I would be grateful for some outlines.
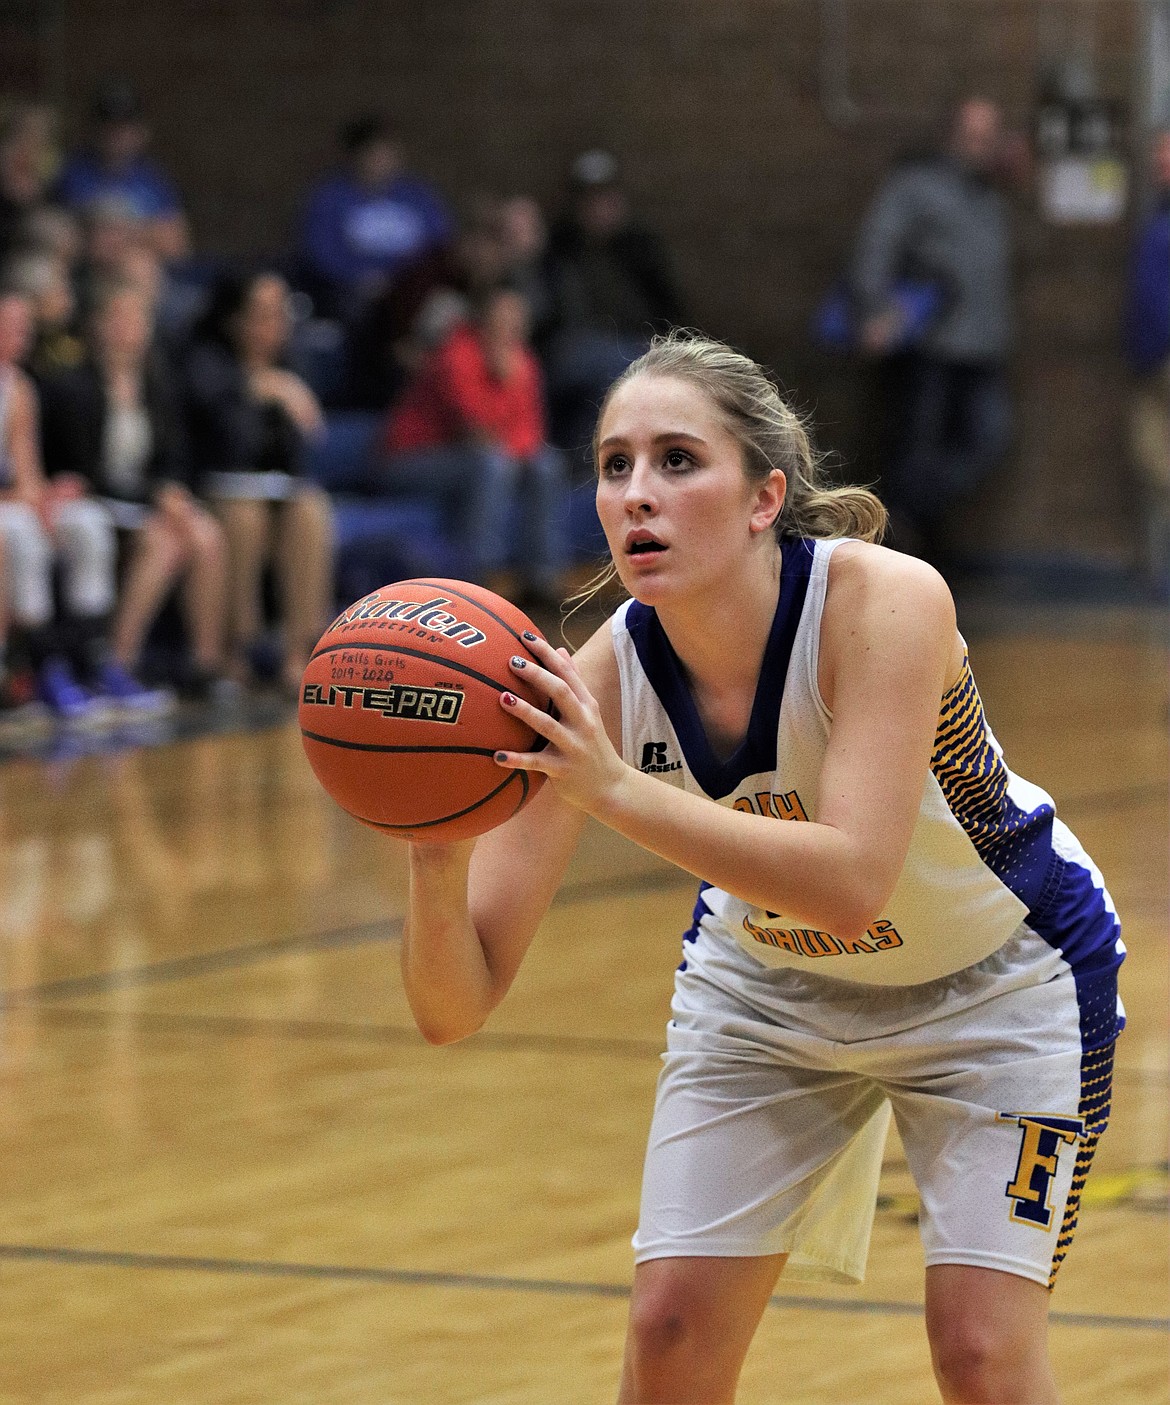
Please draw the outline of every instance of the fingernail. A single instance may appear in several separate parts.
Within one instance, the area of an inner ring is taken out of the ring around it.
[[[531,631],[526,630],[522,634],[522,638],[533,643],[538,637]]]
[[[505,691],[501,695],[501,700],[505,706],[514,706],[518,699],[510,692]]]
[[[526,660],[518,656],[513,656],[510,661],[512,666],[517,669],[523,669],[526,665]]]
[[[504,762],[507,758],[507,753],[503,751],[496,751],[494,754],[494,758],[496,762]]]

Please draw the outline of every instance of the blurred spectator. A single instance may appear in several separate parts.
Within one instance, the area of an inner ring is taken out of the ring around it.
[[[9,622],[8,616],[7,587],[4,583],[0,591],[0,722],[7,720],[11,715],[34,701],[35,691],[30,674],[14,676],[10,664],[8,649]],[[7,574],[2,533],[0,536],[0,583],[6,582]]]
[[[903,163],[891,174],[870,207],[861,230],[852,270],[852,291],[858,302],[861,348],[873,357],[899,357],[893,380],[895,439],[882,475],[882,493],[891,512],[896,543],[938,561],[943,548],[939,532],[947,511],[966,498],[1007,451],[1012,431],[1006,369],[1013,336],[1012,245],[1007,202],[996,181],[1003,170],[1005,137],[1000,107],[982,98],[967,98],[955,109],[946,150],[936,157]],[[940,311],[912,346],[904,347],[903,309],[893,296],[896,283],[907,276],[935,282],[940,292]]]
[[[332,599],[333,537],[331,506],[327,494],[304,478],[305,445],[324,430],[323,411],[309,387],[282,364],[292,330],[289,287],[278,274],[263,271],[222,277],[197,328],[186,366],[189,420],[195,463],[205,491],[227,534],[229,570],[229,634],[235,669],[243,682],[255,673],[264,635],[263,572],[270,558],[275,568],[281,635],[281,679],[288,691],[296,692],[310,651],[328,620]]]
[[[1126,323],[1126,350],[1135,378],[1130,417],[1131,458],[1145,488],[1147,536],[1145,568],[1151,584],[1163,598],[1170,598],[1170,130],[1156,133],[1151,149],[1152,206],[1138,227],[1131,258]]]
[[[53,252],[32,251],[15,257],[3,269],[3,279],[5,286],[26,296],[32,308],[34,320],[34,333],[23,364],[41,388],[49,377],[79,366],[84,357],[84,346],[80,336],[74,331],[75,299],[67,265]]]
[[[383,442],[384,458],[378,468],[377,487],[387,494],[430,495],[445,507],[452,534],[467,553],[470,574],[480,581],[512,564],[520,577],[521,601],[534,605],[555,600],[565,562],[566,469],[561,455],[546,444],[540,368],[528,344],[528,309],[521,294],[502,286],[477,296],[472,320],[457,325],[424,362],[389,417]],[[519,539],[513,547],[511,537],[515,517],[519,516]]]
[[[113,703],[142,711],[166,704],[165,694],[145,689],[109,656],[106,642],[110,615],[115,605],[116,546],[113,523],[107,510],[88,494],[85,480],[64,472],[46,480],[42,467],[38,429],[38,398],[34,384],[17,365],[27,351],[33,328],[32,309],[25,296],[10,292],[0,296],[0,528],[8,564],[9,605],[14,635],[19,635],[27,663],[39,669],[39,690],[44,701],[65,719],[81,719],[95,714],[104,705],[91,689]],[[61,617],[54,619],[53,573],[57,559],[63,568]]]
[[[406,265],[358,317],[348,338],[348,406],[357,409],[385,411],[426,358],[459,323],[467,319],[475,298],[498,285],[509,270],[508,251],[502,233],[499,202],[483,196],[474,202],[468,216],[450,242],[430,249]]]
[[[222,528],[190,492],[190,463],[178,394],[165,361],[153,350],[152,305],[148,294],[131,283],[112,283],[100,289],[89,318],[85,364],[47,381],[44,392],[43,435],[47,463],[85,479],[115,522],[131,538],[131,548],[112,628],[112,658],[126,672],[136,667],[148,633],[176,583],[182,582],[182,603],[192,661],[180,676],[185,692],[208,697],[223,673],[226,551]]]
[[[502,248],[502,277],[523,295],[527,304],[533,328],[545,328],[552,316],[552,299],[545,262],[549,236],[544,214],[539,204],[533,197],[520,194],[500,200],[496,213],[498,235]]]
[[[56,184],[56,197],[63,205],[85,214],[96,201],[113,198],[122,201],[129,215],[142,222],[147,238],[162,259],[173,262],[183,260],[190,250],[189,230],[178,192],[168,175],[146,155],[151,135],[140,99],[133,89],[121,81],[112,80],[98,89],[91,102],[91,145],[67,158]]]
[[[590,150],[577,157],[570,167],[568,209],[550,233],[546,264],[550,302],[547,333],[543,343],[556,441],[585,463],[598,404],[613,379],[644,350],[652,333],[683,321],[682,307],[663,241],[633,218],[614,156],[604,150]]]
[[[50,254],[59,259],[68,270],[80,259],[82,248],[82,230],[80,216],[62,206],[45,204],[31,211],[25,223],[25,245],[32,251]]]
[[[0,120],[0,264],[16,252],[34,240],[33,222],[38,212],[44,209],[54,161],[51,111],[42,105],[24,103],[13,106]]]
[[[454,224],[443,200],[427,182],[407,172],[404,151],[398,134],[383,117],[365,113],[346,123],[339,136],[344,164],[317,184],[309,193],[300,236],[306,286],[320,315],[351,319],[414,260],[449,241]]]
[[[0,725],[28,718],[43,718],[47,711],[38,700],[36,675],[26,662],[23,667],[9,648],[10,630],[10,617],[7,586],[8,574],[2,525],[3,499],[0,495]]]
[[[126,271],[126,262],[147,240],[147,224],[126,198],[115,194],[104,194],[94,198],[86,207],[81,219],[81,250],[73,268],[75,295],[81,320],[87,320],[91,294],[106,281],[122,279]]]

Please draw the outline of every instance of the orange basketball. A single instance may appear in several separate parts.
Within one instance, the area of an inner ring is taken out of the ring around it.
[[[529,727],[500,707],[500,694],[508,690],[543,708],[548,703],[508,668],[511,656],[531,657],[521,633],[536,628],[517,607],[486,589],[455,579],[415,579],[383,587],[353,604],[328,627],[316,646],[303,676],[299,707],[301,733],[308,761],[325,790],[351,815],[377,829],[418,842],[444,842],[472,837],[491,829],[519,811],[545,779],[541,774],[501,768],[493,759],[495,750],[530,751],[543,742]]]

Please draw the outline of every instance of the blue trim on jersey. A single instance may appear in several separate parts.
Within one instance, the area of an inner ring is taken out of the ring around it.
[[[699,886],[696,902],[693,910],[691,926],[684,932],[682,939],[683,943],[693,943],[698,937],[701,922],[704,917],[711,916],[711,911],[704,899],[704,893],[714,886],[703,879]],[[685,956],[677,969],[684,972],[687,968],[687,960]]]
[[[1027,813],[1009,797],[1009,774],[1004,761],[992,745],[982,705],[967,658],[959,678],[943,697],[930,767],[949,806],[987,867],[1031,909],[1041,900],[1049,877],[1054,807],[1046,801]]]
[[[1124,958],[1124,949],[1120,945],[1120,924],[1106,904],[1103,892],[1095,884],[1091,873],[1080,864],[1053,853],[1043,895],[1027,917],[1028,925],[1050,945],[1060,951],[1072,970],[1084,1010],[1086,992],[1099,978],[1111,979],[1116,993],[1116,972]],[[1085,1047],[1096,1047],[1114,1037],[1121,1026],[1115,1022],[1101,1034],[1095,1023],[1090,1031],[1083,1025],[1082,1033],[1091,1041]]]
[[[789,539],[782,544],[782,566],[779,597],[762,663],[745,740],[726,761],[720,761],[708,741],[682,666],[653,608],[632,600],[626,612],[626,626],[644,673],[673,726],[692,775],[708,796],[718,800],[732,793],[747,776],[775,771],[778,724],[785,680],[806,596],[815,547],[811,540]]]
[[[1027,812],[1010,797],[1010,771],[992,743],[981,700],[967,660],[959,678],[943,697],[930,767],[948,805],[988,869],[1028,907],[1028,925],[1066,959],[1078,979],[1118,968],[1125,953],[1118,951],[1119,925],[1088,869],[1053,852],[1054,807],[1048,799]]]

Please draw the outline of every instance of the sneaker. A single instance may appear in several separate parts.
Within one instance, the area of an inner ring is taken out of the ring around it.
[[[38,689],[41,700],[59,717],[68,721],[91,720],[103,714],[105,710],[101,701],[77,681],[69,664],[64,659],[50,659],[41,668],[38,680]]]
[[[107,660],[97,670],[95,676],[96,689],[100,697],[116,707],[137,713],[157,713],[169,710],[174,704],[174,694],[167,688],[148,688],[142,684],[121,664],[114,660]]]

